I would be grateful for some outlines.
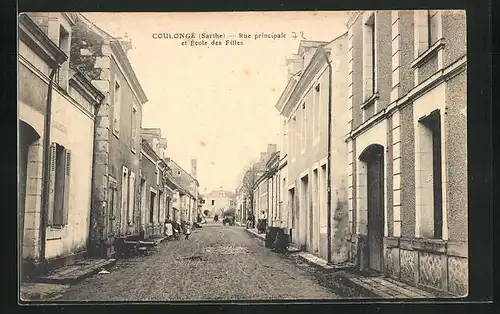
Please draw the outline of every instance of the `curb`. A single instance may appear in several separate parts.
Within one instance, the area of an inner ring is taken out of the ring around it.
[[[19,297],[19,302],[22,303],[29,303],[35,301],[50,301],[55,300],[61,297],[66,290],[70,288],[70,285],[65,285],[55,284],[53,285],[62,286],[57,290],[46,292],[34,291],[22,292],[22,287],[21,289]]]
[[[258,240],[263,243],[265,243],[265,238],[256,234],[248,229],[245,229],[245,233],[246,232]]]
[[[343,280],[343,284],[355,290],[361,294],[369,298],[386,298],[382,295],[380,295],[352,281],[349,275],[343,274],[340,276]]]
[[[69,284],[69,285],[77,283],[81,281],[98,273],[102,268],[114,266],[116,263],[116,259],[110,259],[106,261],[98,264],[91,267],[87,270],[75,276],[69,276],[65,278],[64,277],[60,278],[55,278],[51,276],[42,277],[38,278],[37,282],[41,283],[58,284]]]

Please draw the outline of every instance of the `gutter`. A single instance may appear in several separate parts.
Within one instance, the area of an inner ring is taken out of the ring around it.
[[[329,75],[328,98],[328,125],[327,156],[327,221],[327,239],[328,243],[327,252],[327,263],[330,264],[332,263],[332,256],[331,258],[332,251],[331,247],[332,239],[331,240],[332,235],[331,216],[332,218],[331,207],[331,147],[332,119],[332,68],[330,60],[328,55],[324,49],[323,45],[319,47],[328,65]]]
[[[60,64],[56,64],[52,69],[48,86],[46,109],[44,120],[44,127],[43,162],[42,160],[43,167],[42,178],[43,178],[42,201],[42,207],[40,221],[40,259],[43,265],[46,261],[45,253],[46,249],[47,216],[49,208],[49,197],[50,193],[49,189],[50,183],[50,158],[51,132],[52,98],[54,78]]]

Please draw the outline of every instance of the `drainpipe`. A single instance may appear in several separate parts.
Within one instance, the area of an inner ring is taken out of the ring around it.
[[[94,188],[94,181],[96,176],[95,171],[96,167],[95,162],[96,164],[96,159],[94,153],[96,144],[95,141],[95,136],[97,133],[97,126],[98,128],[97,118],[102,104],[103,98],[95,104],[95,115],[93,131],[93,136],[94,138],[92,142],[93,143],[92,152],[92,157],[93,159],[92,164],[93,166],[91,176],[92,187],[91,194],[92,197],[91,202],[91,208],[89,228],[89,234],[87,244],[87,250],[90,255],[94,255],[97,254],[94,246],[95,244],[92,239],[92,236],[94,232],[92,229],[92,216],[95,215],[92,211],[93,205],[92,200],[95,195]],[[106,219],[104,223],[105,224],[107,223]],[[103,252],[106,252],[105,248]]]
[[[319,48],[327,63],[329,72],[328,99],[328,126],[327,153],[327,216],[327,239],[328,243],[327,258],[328,265],[332,263],[331,257],[332,253],[331,245],[332,241],[332,232],[331,219],[332,215],[331,210],[331,147],[332,119],[332,68],[330,60],[328,55],[324,49],[324,46],[320,46]]]
[[[51,132],[52,99],[53,83],[55,75],[59,68],[60,64],[56,64],[52,69],[49,80],[47,96],[46,111],[44,119],[44,130],[43,159],[42,163],[43,167],[42,176],[43,180],[42,199],[42,209],[40,215],[40,259],[43,265],[46,261],[45,255],[46,247],[46,238],[47,218],[49,203],[49,197],[50,193],[49,189],[50,181],[50,150],[51,140],[50,141]]]

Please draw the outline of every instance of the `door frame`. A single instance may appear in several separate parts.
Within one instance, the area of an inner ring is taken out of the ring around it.
[[[359,160],[364,163],[365,169],[364,175],[366,179],[366,223],[366,243],[364,251],[365,257],[364,266],[371,270],[382,272],[384,271],[384,257],[383,244],[385,220],[385,212],[384,208],[385,204],[384,186],[385,182],[385,158],[384,154],[385,150],[383,146],[378,144],[371,144],[359,155]],[[378,159],[379,163],[380,163],[377,180],[381,186],[379,186],[378,201],[379,205],[377,211],[380,218],[377,233],[379,235],[380,239],[378,247],[376,248],[370,246],[374,234],[373,221],[370,217],[374,214],[373,209],[369,206],[371,202],[370,184],[367,180],[371,179],[369,173],[371,170],[370,164]],[[371,263],[371,255],[375,249],[379,251],[379,256],[380,262],[379,269],[372,268]]]

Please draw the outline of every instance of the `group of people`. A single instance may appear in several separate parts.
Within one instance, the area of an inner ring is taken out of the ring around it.
[[[262,211],[260,216],[262,217],[257,221],[257,225],[256,226],[255,216],[250,212],[247,217],[246,227],[249,229],[255,228],[256,227],[257,228],[259,233],[264,233],[266,229],[267,223],[267,213],[264,211]]]
[[[179,239],[182,232],[185,236],[185,239],[188,240],[191,233],[191,226],[190,222],[185,222],[180,224],[176,221],[169,218],[166,218],[164,224],[164,235],[168,237],[168,238]]]

